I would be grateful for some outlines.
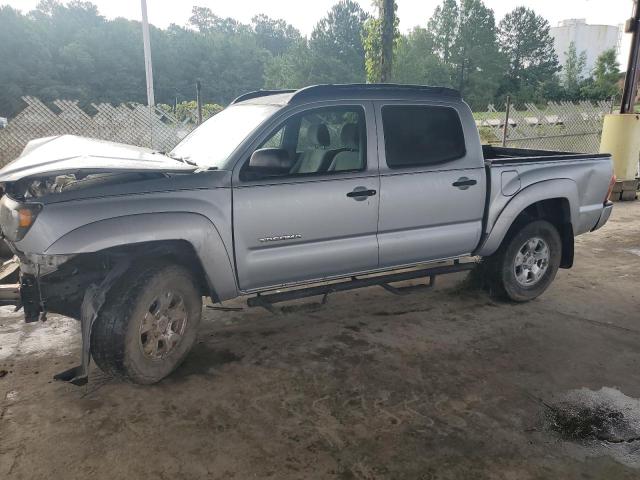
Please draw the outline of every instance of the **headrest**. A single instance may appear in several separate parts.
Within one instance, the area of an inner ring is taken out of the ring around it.
[[[328,129],[326,125],[322,123],[310,125],[307,135],[311,143],[325,147],[330,146],[330,134]]]
[[[359,149],[359,134],[358,125],[354,123],[346,123],[342,128],[340,137],[341,139],[342,146],[351,149],[355,150]]]

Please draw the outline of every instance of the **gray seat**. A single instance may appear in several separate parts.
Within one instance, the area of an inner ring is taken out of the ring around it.
[[[348,123],[343,126],[341,132],[341,142],[344,149],[335,155],[328,169],[330,171],[345,171],[362,169],[363,165],[363,159],[360,150],[359,132],[358,125],[354,123]]]
[[[327,158],[332,152],[326,148],[330,146],[330,134],[326,125],[321,123],[310,126],[307,132],[307,139],[310,144],[314,145],[314,149],[303,152],[300,157],[291,169],[290,173],[294,174],[315,173],[323,170],[326,166]]]

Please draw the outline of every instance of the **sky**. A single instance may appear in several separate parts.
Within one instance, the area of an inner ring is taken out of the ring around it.
[[[247,24],[255,14],[264,13],[273,18],[281,18],[293,25],[306,35],[310,34],[316,22],[323,17],[337,0],[234,0],[230,1],[212,0],[147,0],[149,21],[159,27],[166,27],[172,23],[183,25],[187,23],[192,5],[207,6],[216,14],[223,17],[233,17]],[[514,8],[521,5],[531,8],[544,17],[554,26],[561,20],[572,18],[584,18],[590,24],[600,24],[617,25],[622,24],[631,16],[632,0],[484,0],[484,3],[495,11],[497,21]],[[443,0],[397,0],[401,31],[405,32],[417,25],[424,26],[436,7]],[[100,13],[108,18],[123,17],[134,19],[140,19],[140,2],[136,0],[90,0],[99,7]],[[0,0],[0,5],[9,5],[25,12],[34,9],[39,0]],[[620,54],[622,69],[625,69],[631,35],[623,34],[622,48]],[[360,5],[369,12],[373,12],[372,0],[359,0]]]

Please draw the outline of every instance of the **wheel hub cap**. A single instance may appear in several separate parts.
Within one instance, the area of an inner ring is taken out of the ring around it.
[[[187,322],[187,314],[183,299],[181,296],[171,291],[165,291],[156,297],[151,303],[141,323],[139,335],[141,349],[145,357],[152,359],[161,359],[173,350],[179,343],[185,330]]]
[[[521,247],[516,255],[514,262],[514,271],[515,277],[518,283],[523,286],[529,287],[538,283],[547,271],[550,258],[550,253],[549,248],[545,241],[537,236],[526,241]]]

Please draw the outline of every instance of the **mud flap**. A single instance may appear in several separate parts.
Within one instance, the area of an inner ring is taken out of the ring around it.
[[[106,298],[106,294],[116,281],[129,268],[131,261],[127,257],[118,262],[102,281],[100,285],[92,284],[86,290],[81,307],[81,334],[82,340],[81,361],[80,365],[73,367],[53,376],[54,380],[63,381],[79,386],[84,385],[88,382],[88,369],[90,361],[90,349],[91,329]]]

